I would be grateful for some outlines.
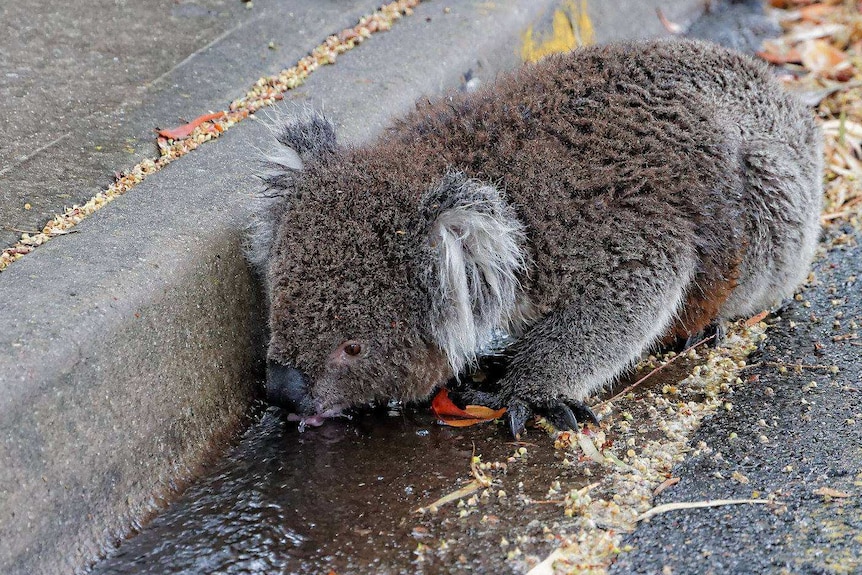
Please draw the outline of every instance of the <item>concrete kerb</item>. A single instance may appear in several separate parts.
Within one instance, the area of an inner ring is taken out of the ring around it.
[[[217,140],[153,176],[111,206],[77,226],[77,232],[50,242],[0,274],[0,287],[6,295],[0,326],[0,437],[0,573],[66,573],[86,566],[139,523],[212,451],[214,440],[234,432],[256,393],[261,372],[264,331],[260,295],[238,249],[250,198],[259,185],[254,175],[257,151],[272,138],[261,121],[246,121]],[[444,15],[443,4],[421,4],[415,14],[318,73],[295,93],[326,109],[340,126],[342,142],[356,143],[375,135],[390,117],[410,108],[419,97],[458,85],[469,69],[486,83],[500,70],[516,66],[523,33],[531,24],[550,31],[557,1],[522,0],[490,7],[478,1],[459,2]],[[660,34],[664,31],[653,12],[660,4],[670,19],[684,23],[699,14],[700,0],[642,2],[623,11],[623,1],[604,1],[598,11],[587,6],[595,41]],[[291,105],[284,104],[276,114],[291,114]],[[571,10],[582,4],[564,3]]]

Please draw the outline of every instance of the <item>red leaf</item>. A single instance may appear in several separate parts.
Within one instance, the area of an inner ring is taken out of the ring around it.
[[[171,129],[158,130],[158,134],[163,137],[175,140],[183,139],[189,136],[197,127],[206,122],[222,118],[227,114],[223,111],[214,113],[203,115],[196,118],[190,122],[181,126]]]
[[[435,397],[432,402],[431,408],[434,413],[444,424],[455,427],[463,427],[497,419],[505,413],[506,409],[504,408],[496,410],[483,406],[469,405],[464,409],[460,408],[449,399],[447,389],[441,389]]]

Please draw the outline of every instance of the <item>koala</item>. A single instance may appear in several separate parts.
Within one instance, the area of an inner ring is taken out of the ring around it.
[[[463,400],[507,409],[508,425],[517,438],[532,415],[545,414],[557,427],[571,428],[596,418],[583,400],[619,376],[658,342],[690,338],[732,320],[776,307],[806,278],[819,236],[822,187],[821,135],[809,111],[782,89],[764,64],[709,43],[679,39],[588,47],[528,65],[469,94],[457,93],[420,106],[369,146],[339,146],[332,123],[315,113],[287,123],[278,135],[282,151],[268,159],[262,178],[266,186],[249,240],[249,258],[265,282],[269,309],[268,382],[304,425],[318,425],[350,406],[386,399],[418,400],[472,365],[497,342],[505,340],[510,366],[492,391],[466,388]]]

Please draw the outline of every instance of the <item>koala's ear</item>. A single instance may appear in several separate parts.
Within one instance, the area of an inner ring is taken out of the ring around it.
[[[262,177],[268,188],[276,190],[290,188],[290,182],[303,168],[304,164],[317,160],[324,160],[334,154],[338,148],[334,126],[331,121],[318,112],[312,112],[304,116],[287,121],[274,135],[281,145],[267,155],[264,161],[264,170]]]
[[[317,160],[325,161],[329,157],[334,155],[338,148],[334,126],[332,122],[316,111],[287,122],[274,134],[280,145],[265,156],[259,176],[266,186],[256,199],[251,221],[246,232],[245,247],[246,257],[260,276],[265,275],[270,252],[278,223],[289,206],[289,201],[295,189],[296,182],[305,164]]]
[[[429,296],[430,328],[434,340],[447,355],[453,371],[458,374],[465,365],[475,361],[477,351],[492,341],[498,330],[506,330],[515,316],[520,292],[519,276],[526,270],[524,227],[496,186],[468,178],[461,172],[450,172],[445,175],[440,185],[426,194],[422,201],[423,216],[428,223],[425,241],[431,256],[431,264],[421,275]]]

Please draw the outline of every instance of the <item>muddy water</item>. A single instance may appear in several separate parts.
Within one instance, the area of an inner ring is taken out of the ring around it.
[[[463,519],[455,502],[441,508],[435,517],[413,511],[462,486],[471,478],[469,464],[474,445],[483,462],[506,461],[516,449],[496,423],[463,429],[438,426],[426,408],[364,416],[353,421],[333,423],[301,433],[275,408],[270,408],[227,456],[139,535],[123,543],[116,555],[96,566],[92,573],[311,573],[456,573],[472,568],[508,572],[505,559],[517,539],[522,552],[544,556],[554,548],[553,537],[546,537],[540,524],[565,519],[559,505],[524,503],[524,496],[543,501],[552,482],[558,478],[569,486],[584,482],[579,476],[566,477],[549,437],[539,430],[531,431],[527,455],[507,464],[507,472],[488,472],[495,481],[492,497],[484,498]],[[499,545],[503,537],[514,543],[507,548]],[[497,498],[499,489],[507,491],[507,498]]]
[[[427,406],[379,412],[299,432],[278,408],[269,408],[224,457],[138,535],[123,543],[116,554],[93,568],[95,574],[297,573],[320,574],[506,573],[526,570],[527,563],[516,558],[543,558],[556,548],[557,537],[572,529],[557,496],[547,492],[557,480],[565,493],[596,480],[563,463],[564,453],[554,449],[553,440],[541,429],[529,428],[523,444],[512,444],[501,422],[460,429],[438,425]],[[444,504],[435,515],[415,511],[464,486],[471,480],[470,461],[474,450],[484,463],[504,463],[506,468],[486,471],[494,485],[472,505]],[[692,366],[687,360],[671,365],[649,381],[650,389],[685,377]],[[621,390],[638,377],[634,375],[617,386]],[[526,454],[514,456],[519,447],[526,447]],[[619,409],[638,398],[620,401]]]

